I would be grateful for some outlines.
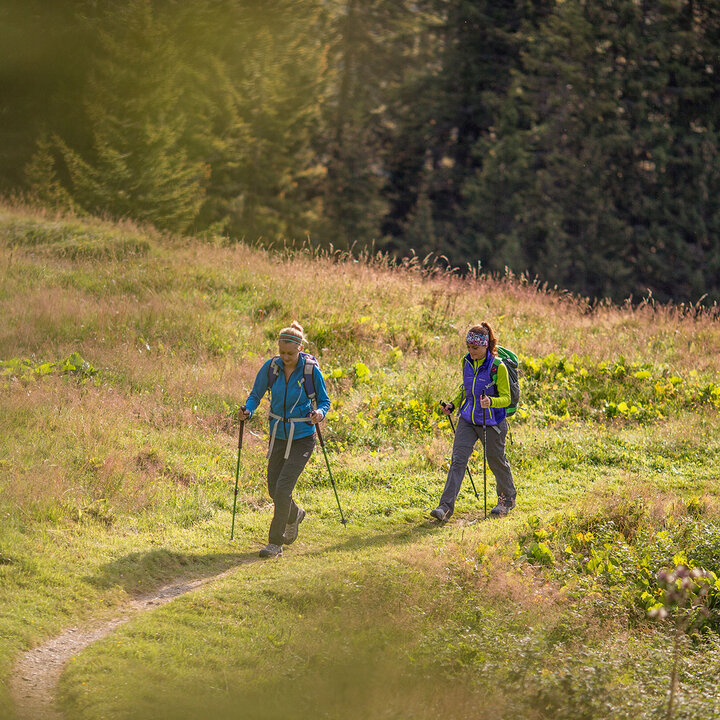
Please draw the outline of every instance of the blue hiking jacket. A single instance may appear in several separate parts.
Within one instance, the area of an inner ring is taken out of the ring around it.
[[[305,360],[301,354],[297,365],[286,384],[283,359],[276,359],[281,371],[272,386],[270,401],[270,412],[283,418],[300,417],[308,416],[313,408],[305,390],[303,377]],[[252,415],[258,407],[263,396],[268,390],[269,369],[272,359],[265,362],[257,375],[251,392],[245,404],[246,408]],[[326,416],[331,406],[323,376],[317,365],[313,370],[313,377],[316,395],[317,408]],[[279,423],[276,434],[277,439],[288,439],[291,423],[280,421],[270,418],[270,432],[272,436],[275,423]],[[305,437],[315,434],[315,426],[312,422],[304,423],[295,423],[294,439]]]

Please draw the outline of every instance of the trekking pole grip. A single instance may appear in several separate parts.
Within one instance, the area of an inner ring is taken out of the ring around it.
[[[240,408],[239,425],[238,450],[238,454],[242,449],[244,430],[245,419],[244,414],[245,410],[244,406]]]

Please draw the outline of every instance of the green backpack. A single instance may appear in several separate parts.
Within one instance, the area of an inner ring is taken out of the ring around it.
[[[497,354],[493,361],[493,366],[491,370],[491,377],[496,383],[497,369],[501,361],[506,365],[508,372],[510,389],[511,401],[510,405],[506,408],[506,415],[511,416],[516,412],[519,402],[520,392],[518,372],[519,368],[519,361],[517,356],[512,351],[497,345]]]

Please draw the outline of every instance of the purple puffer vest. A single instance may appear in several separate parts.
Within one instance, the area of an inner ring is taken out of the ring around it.
[[[480,366],[476,373],[469,353],[463,360],[463,381],[466,397],[461,407],[460,414],[466,421],[476,425],[499,425],[506,417],[506,408],[488,408],[483,411],[480,401],[484,389],[486,395],[495,398],[498,394],[497,388],[491,377],[491,373],[494,356],[488,353],[485,360]]]

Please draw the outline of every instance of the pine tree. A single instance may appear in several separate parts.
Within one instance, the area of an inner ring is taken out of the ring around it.
[[[604,179],[621,171],[609,159],[620,142],[619,162],[624,162],[625,130],[617,121],[616,74],[609,72],[604,50],[607,44],[598,28],[606,27],[578,4],[564,2],[528,44],[520,72],[509,89],[497,126],[479,142],[476,151],[485,161],[475,178],[468,178],[463,190],[470,206],[471,233],[488,268],[497,270],[509,264],[516,272],[526,270],[553,284],[602,295],[609,293],[628,276],[627,245],[620,224],[606,211],[607,197],[601,188]]]
[[[427,49],[423,47],[420,27],[424,16],[420,9],[421,3],[404,0],[336,0],[329,4],[329,62],[327,75],[328,95],[324,110],[325,131],[321,140],[321,153],[327,165],[324,199],[330,238],[335,245],[346,248],[355,243],[365,244],[378,237],[382,216],[387,212],[387,203],[381,192],[386,180],[384,171],[388,127],[392,122],[392,109],[404,81],[417,65],[426,61]]]
[[[524,37],[520,31],[527,25],[533,25],[546,13],[550,3],[539,0],[524,2],[514,0],[449,2],[437,0],[426,32],[438,51],[433,60],[405,91],[407,100],[397,121],[398,131],[395,137],[387,193],[391,206],[383,227],[387,235],[401,237],[395,242],[400,244],[409,218],[413,216],[420,189],[424,187],[431,202],[438,251],[448,255],[453,263],[475,262],[466,231],[466,199],[463,193],[464,182],[482,166],[483,159],[476,151],[477,142],[490,132],[497,113],[498,99],[506,93],[513,69],[517,66]]]
[[[715,3],[704,0],[687,0],[643,10],[643,22],[649,48],[645,58],[646,67],[660,65],[664,76],[654,91],[652,113],[655,131],[652,144],[646,150],[643,171],[653,178],[654,191],[644,221],[639,226],[644,235],[638,249],[639,285],[651,288],[657,298],[696,301],[705,294],[710,301],[720,299],[720,104],[715,74],[720,66],[720,10]]]
[[[89,24],[78,22],[78,15],[91,16],[95,0],[55,0],[49,3],[44,0],[0,0],[0,128],[0,192],[27,192],[26,170],[38,148],[38,142],[42,135],[47,139],[56,133],[78,145],[82,145],[84,125],[79,109],[89,58],[88,47],[93,35]]]
[[[325,63],[324,49],[313,32],[317,33],[318,10],[309,3],[301,7],[291,7],[292,3],[283,3],[274,8],[276,12],[257,25],[245,59],[245,71],[239,90],[239,116],[248,124],[253,140],[245,157],[241,214],[238,221],[244,232],[276,238],[303,239],[313,231],[322,213],[322,205],[318,183],[324,171],[317,163],[313,143],[320,120],[321,74]]]
[[[77,204],[92,213],[105,212],[117,217],[130,217],[151,223],[160,228],[183,232],[194,221],[203,198],[203,165],[188,158],[183,142],[187,119],[182,106],[183,97],[181,80],[182,60],[168,30],[159,23],[148,0],[132,0],[126,6],[118,7],[108,18],[107,29],[100,31],[100,46],[86,95],[85,108],[92,135],[93,153],[86,158],[63,142],[60,146],[70,178],[70,191]]]
[[[25,182],[29,200],[38,205],[54,209],[73,210],[74,204],[71,196],[58,177],[57,168],[57,158],[55,153],[58,143],[58,139],[51,140],[43,133],[36,143],[36,150],[31,159],[25,168]]]
[[[264,3],[211,0],[194,4],[192,12],[195,48],[185,44],[195,102],[189,142],[196,157],[203,158],[211,168],[207,201],[202,210],[201,221],[221,229],[233,237],[298,240],[314,234],[322,218],[322,181],[325,172],[317,157],[313,141],[319,132],[324,73],[327,53],[321,26],[322,7],[313,0],[299,4],[290,0],[270,0]],[[198,17],[203,19],[205,37],[197,40]]]

